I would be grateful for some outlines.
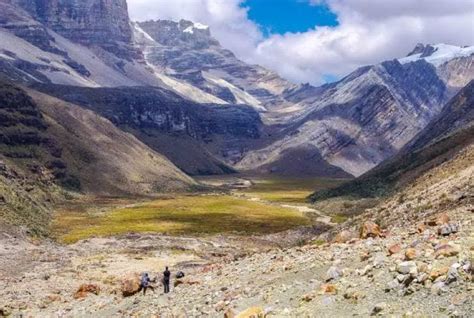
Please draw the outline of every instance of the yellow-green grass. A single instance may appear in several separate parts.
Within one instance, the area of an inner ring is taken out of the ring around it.
[[[247,195],[254,196],[267,201],[287,203],[306,203],[307,197],[315,191],[336,186],[347,180],[337,179],[313,178],[281,178],[273,177],[275,178],[253,179],[254,185],[244,191]]]
[[[53,231],[58,239],[66,243],[72,243],[85,238],[118,235],[128,233],[159,233],[171,235],[205,235],[223,233],[232,233],[244,235],[273,233],[297,227],[311,224],[311,220],[298,211],[224,195],[211,195],[207,196],[177,196],[173,198],[157,200],[129,207],[114,209],[107,212],[76,212],[70,211],[58,212],[53,223]]]

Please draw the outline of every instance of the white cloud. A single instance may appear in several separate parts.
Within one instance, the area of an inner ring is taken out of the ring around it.
[[[468,0],[310,0],[314,3],[325,2],[338,17],[339,27],[321,27],[301,33],[290,33],[264,38],[257,25],[247,18],[247,11],[239,5],[242,0],[128,0],[132,17],[139,20],[158,18],[178,20],[183,18],[210,25],[211,31],[220,42],[245,61],[262,65],[274,70],[284,77],[296,82],[322,83],[324,74],[343,76],[358,67],[406,55],[418,42],[427,43],[445,43],[457,45],[474,45],[474,1]]]

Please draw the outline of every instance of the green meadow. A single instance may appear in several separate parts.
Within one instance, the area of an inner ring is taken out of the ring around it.
[[[67,243],[72,243],[82,239],[117,235],[129,233],[158,233],[170,235],[209,235],[223,233],[230,233],[238,235],[245,235],[273,233],[297,227],[311,224],[311,220],[302,213],[295,210],[248,200],[227,195],[202,195],[190,196],[178,195],[171,198],[160,199],[120,208],[112,208],[108,210],[84,210],[76,211],[69,209],[57,212],[53,225],[53,232],[58,240]]]

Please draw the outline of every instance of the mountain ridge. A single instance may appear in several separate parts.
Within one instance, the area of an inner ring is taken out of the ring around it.
[[[244,107],[249,104],[257,113],[261,120],[259,137],[236,143],[236,147],[229,147],[213,139],[203,144],[190,139],[185,140],[175,139],[180,155],[191,143],[189,156],[196,155],[203,159],[187,172],[209,171],[204,161],[220,162],[231,169],[210,169],[219,172],[235,170],[282,174],[292,174],[291,159],[314,158],[307,161],[307,172],[316,176],[321,173],[321,164],[354,176],[360,175],[393,155],[430,122],[449,98],[474,77],[474,55],[469,54],[471,47],[460,48],[444,45],[418,46],[408,57],[359,68],[339,81],[319,87],[292,84],[274,73],[259,66],[246,64],[219,44],[208,27],[185,20],[176,22],[165,20],[134,22],[129,21],[125,0],[105,2],[95,15],[83,16],[100,4],[97,0],[67,3],[61,0],[50,2],[40,1],[34,4],[21,0],[1,4],[0,18],[0,37],[2,44],[0,55],[0,71],[12,80],[33,84],[37,83],[89,87],[156,87],[168,90],[194,103]],[[116,22],[109,19],[97,22],[98,16],[106,13],[119,17]],[[85,41],[83,37],[99,27],[105,30]],[[105,42],[102,48],[98,42],[105,36],[114,43]],[[183,170],[192,160],[185,160],[179,164]],[[122,29],[127,29],[123,34],[106,35]],[[51,12],[57,12],[59,16],[52,20]],[[446,61],[446,49],[451,55]],[[127,56],[122,49],[131,50]],[[26,9],[15,10],[20,5]],[[439,63],[441,53],[444,63]],[[229,138],[239,140],[239,135]]]

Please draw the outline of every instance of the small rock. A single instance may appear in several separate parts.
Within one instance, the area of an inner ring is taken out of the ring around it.
[[[235,318],[264,318],[265,316],[265,311],[260,307],[251,307],[236,315]]]
[[[434,253],[435,258],[447,257],[451,257],[457,255],[459,252],[460,248],[458,246],[447,244],[443,244],[445,245],[442,245],[435,250],[435,255]]]
[[[386,292],[388,292],[392,290],[396,290],[396,289],[400,288],[400,284],[397,279],[395,279],[393,280],[388,283],[386,288],[385,289]]]
[[[315,296],[316,295],[312,292],[311,292],[309,293],[308,293],[302,296],[302,301],[309,302],[313,300]]]
[[[448,273],[449,268],[445,266],[443,267],[438,268],[434,268],[430,271],[429,276],[429,278],[432,280],[436,280],[437,278],[446,274]]]
[[[408,275],[398,274],[396,277],[397,281],[400,283],[402,283]]]
[[[374,268],[379,268],[383,266],[385,264],[386,258],[385,254],[381,252],[377,253],[376,253],[373,259],[373,261],[372,263]]]
[[[214,307],[215,310],[219,312],[220,311],[225,310],[223,309],[227,306],[226,305],[225,301],[222,300],[218,302]]]
[[[82,284],[75,293],[74,296],[75,299],[85,298],[90,293],[97,295],[99,294],[100,290],[100,289],[97,285],[93,284]]]
[[[397,271],[402,274],[407,274],[416,275],[417,273],[417,266],[415,262],[413,261],[404,261],[397,265]]]
[[[365,239],[371,237],[373,238],[378,237],[382,234],[381,233],[379,226],[375,223],[371,221],[367,221],[361,226],[360,231],[360,238]]]
[[[228,308],[224,313],[224,318],[235,318],[235,312],[230,308]]]
[[[381,312],[385,310],[386,310],[387,306],[386,303],[383,302],[381,303],[376,304],[372,310],[371,315],[376,315]]]
[[[418,254],[416,249],[414,248],[408,248],[405,252],[405,259],[409,261],[414,259],[417,257],[417,253]]]
[[[359,299],[363,298],[363,295],[360,293],[354,290],[347,290],[343,295],[344,298],[353,302],[357,302]]]
[[[422,232],[423,234],[426,229],[426,226],[425,225],[421,223],[422,224],[418,224],[417,227],[417,232],[421,234]]]
[[[444,282],[435,282],[431,287],[431,293],[436,295],[440,295],[442,292],[446,290],[446,286]]]
[[[428,274],[424,273],[419,273],[417,277],[416,276],[416,281],[419,283],[423,284],[428,278]]]
[[[461,265],[459,263],[455,263],[449,268],[445,282],[446,285],[448,285],[455,281],[459,278],[458,269]]]
[[[372,266],[371,265],[367,265],[363,268],[365,269],[359,270],[357,271],[359,275],[364,276],[368,274],[372,269]]]
[[[339,268],[335,266],[331,266],[326,273],[326,281],[335,280],[336,280],[343,276],[343,272]]]
[[[328,294],[333,295],[337,294],[337,289],[335,285],[333,284],[322,284],[320,288],[319,294]]]
[[[401,251],[401,247],[400,244],[393,244],[395,245],[391,245],[388,249],[389,255],[392,255],[400,252]]]

